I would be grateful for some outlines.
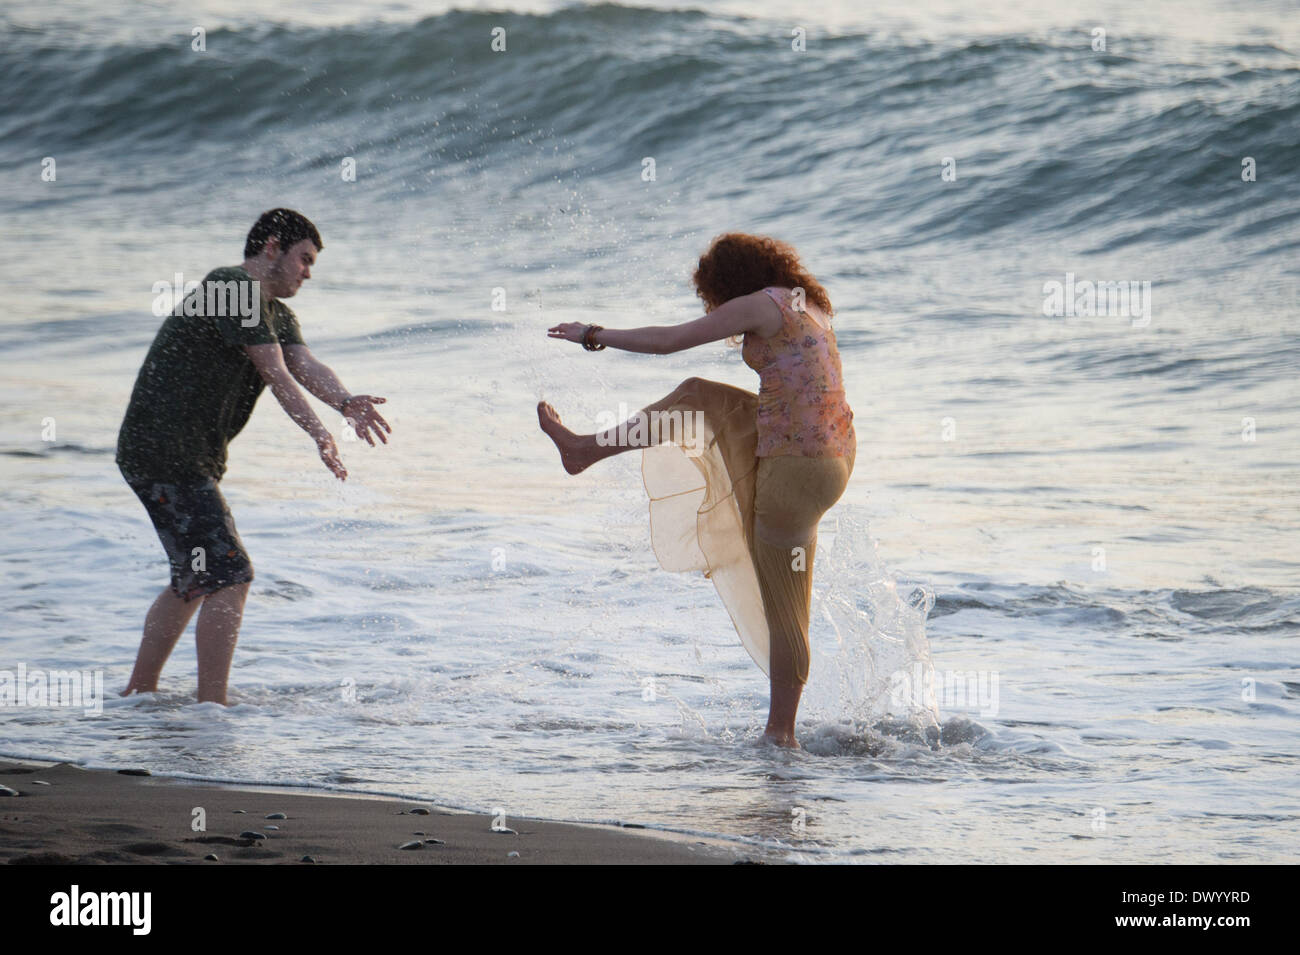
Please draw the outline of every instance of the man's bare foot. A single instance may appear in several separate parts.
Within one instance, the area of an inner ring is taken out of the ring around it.
[[[771,744],[791,749],[798,750],[802,748],[793,734],[780,734],[767,731],[763,734],[763,739]]]
[[[563,425],[557,413],[550,404],[542,400],[537,407],[540,428],[552,439],[560,453],[562,464],[567,472],[572,475],[580,473],[595,461],[583,454],[581,438]]]

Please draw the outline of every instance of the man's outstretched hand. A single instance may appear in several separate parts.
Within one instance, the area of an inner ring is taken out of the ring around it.
[[[374,407],[375,404],[386,403],[386,398],[366,395],[354,395],[345,402],[341,410],[344,416],[353,427],[357,435],[373,447],[375,443],[370,434],[371,430],[386,445],[385,433],[391,433],[391,428]]]
[[[327,433],[317,440],[318,449],[321,459],[334,475],[341,480],[346,480],[347,472],[340,459],[337,447],[332,437]]]

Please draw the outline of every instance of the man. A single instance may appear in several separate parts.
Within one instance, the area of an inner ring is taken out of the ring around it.
[[[139,373],[119,435],[116,463],[153,522],[170,561],[171,585],[160,593],[148,613],[134,670],[123,694],[156,691],[161,670],[193,614],[201,606],[197,627],[198,701],[225,704],[229,672],[253,569],[217,484],[225,472],[228,443],[243,429],[264,386],[269,387],[290,418],[313,438],[323,462],[340,480],[347,478],[333,438],[318,419],[295,382],[346,417],[358,435],[374,447],[371,430],[383,443],[391,429],[374,407],[385,398],[349,394],[329,368],[317,361],[304,343],[296,316],[281,300],[293,296],[307,279],[323,244],[315,226],[297,211],[275,208],[262,215],[247,236],[242,266],[217,269],[162,323]]]

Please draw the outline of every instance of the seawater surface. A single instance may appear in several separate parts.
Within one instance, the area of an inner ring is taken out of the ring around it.
[[[230,709],[196,704],[192,631],[183,638],[157,694],[106,701],[102,715],[40,706],[0,711],[0,753],[198,778],[393,794],[518,817],[624,822],[733,839],[757,856],[808,861],[1237,863],[1296,859],[1300,470],[1296,320],[1300,145],[1300,39],[1286,3],[1094,4],[888,6],[868,19],[847,3],[794,25],[778,3],[689,8],[535,4],[507,10],[329,3],[132,5],[18,2],[0,11],[0,287],[7,305],[0,317],[0,669],[102,669],[110,695],[126,684],[147,606],[166,579],[160,544],[112,462],[117,428],[153,332],[153,284],[235,263],[256,214],[278,204],[302,209],[321,227],[326,249],[293,306],[312,349],[355,391],[387,396],[391,445],[340,444],[351,478],[338,484],[268,393],[235,444],[223,488],[257,570],[233,671]],[[793,754],[761,744],[768,692],[707,579],[657,568],[635,452],[568,478],[535,421],[543,397],[578,431],[620,406],[641,407],[696,374],[756,390],[757,379],[725,342],[662,358],[583,349],[545,337],[559,320],[629,327],[697,318],[689,274],[712,235],[737,228],[791,240],[830,292],[859,445],[851,486],[822,524],[815,577],[812,673]],[[1045,285],[1075,280],[1150,282],[1146,315],[1045,316]],[[490,51],[495,26],[506,27],[507,52]],[[806,29],[807,51],[790,49],[792,27]]]

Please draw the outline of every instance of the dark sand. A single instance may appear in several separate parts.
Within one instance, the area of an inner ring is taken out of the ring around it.
[[[2,761],[0,765],[0,784],[18,792],[18,797],[0,795],[0,862],[15,864],[110,864],[179,863],[204,865],[298,863],[308,855],[320,864],[607,864],[727,864],[758,859],[742,848],[610,826],[592,826],[507,818],[504,823],[516,834],[492,832],[492,817],[450,811],[431,805],[385,798],[319,795],[288,789],[254,789],[81,768],[68,764],[47,765]],[[194,808],[206,810],[206,831],[193,831]],[[263,832],[265,841],[239,837],[243,831]],[[399,849],[408,842],[422,842],[421,848]],[[279,812],[288,818],[270,820],[266,815]],[[210,852],[220,861],[203,861]]]

